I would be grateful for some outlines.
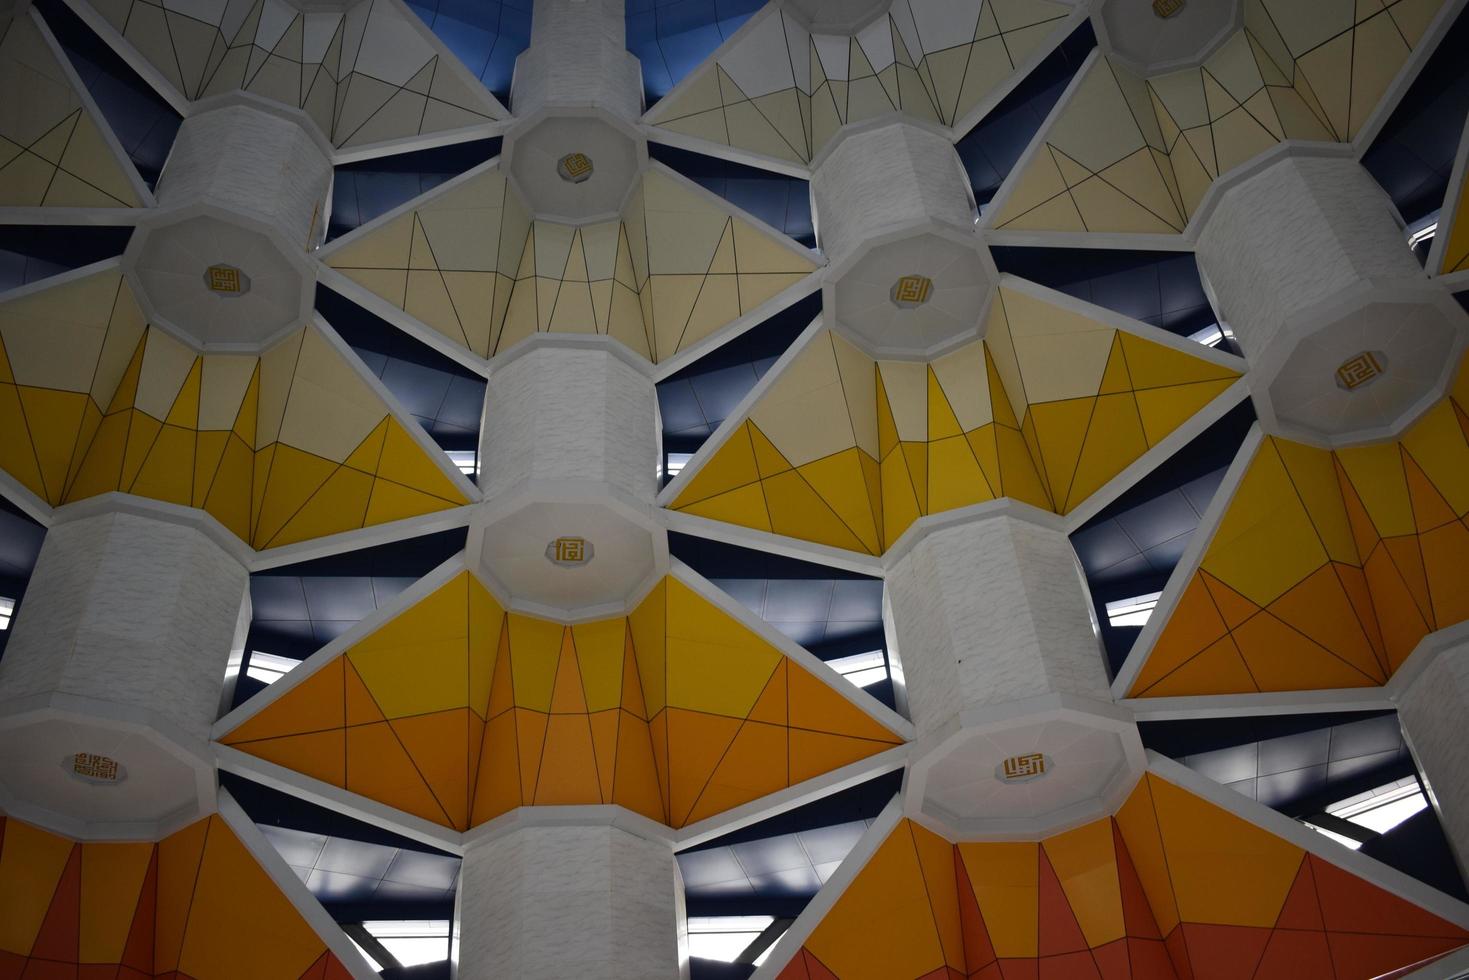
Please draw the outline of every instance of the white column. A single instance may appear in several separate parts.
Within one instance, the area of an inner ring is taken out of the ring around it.
[[[0,668],[0,790],[7,810],[78,836],[145,836],[212,805],[213,775],[207,752],[208,732],[218,713],[227,662],[248,624],[248,574],[242,564],[199,530],[129,513],[109,513],[59,524],[49,529]],[[78,752],[108,760],[95,764],[103,773],[116,763],[115,778],[87,778],[70,763]],[[27,814],[16,808],[15,800],[26,801]]]
[[[1203,225],[1196,255],[1220,315],[1233,331],[1251,366],[1256,405],[1267,427],[1299,438],[1339,442],[1391,436],[1441,395],[1465,335],[1465,317],[1446,291],[1429,281],[1409,249],[1386,194],[1353,158],[1287,155],[1224,191]]]
[[[1144,750],[1129,712],[1111,702],[1100,643],[1074,552],[1064,531],[1044,517],[1029,520],[1024,509],[1006,507],[958,524],[932,529],[890,565],[886,578],[885,624],[899,689],[918,734],[904,791],[904,810],[954,839],[1035,839],[1114,812],[1145,766]]]
[[[827,316],[858,343],[877,356],[931,356],[978,335],[984,305],[996,276],[993,262],[974,231],[974,202],[965,171],[950,139],[912,122],[895,121],[873,128],[846,128],[823,152],[810,182],[819,241],[830,262],[824,296]]]
[[[1464,734],[1466,716],[1469,712],[1469,647],[1462,644],[1439,651],[1411,684],[1397,696],[1400,723],[1420,771],[1429,788],[1444,831],[1457,857],[1461,871],[1469,867],[1469,741]]]
[[[455,931],[458,947],[457,980],[565,980],[576,976],[606,980],[671,980],[680,976],[679,909],[681,901],[673,852],[669,843],[643,839],[618,828],[603,826],[524,826],[468,847],[461,869]]]
[[[1068,538],[1063,532],[999,513],[985,519],[931,532],[898,561],[886,575],[894,642],[900,662],[909,711],[920,738],[943,729],[963,711],[974,706],[995,705],[1059,692],[1106,701],[1110,697],[1100,646],[1090,618],[1090,607]]]
[[[626,49],[624,0],[535,0],[529,47],[518,57],[513,85],[512,104],[517,116],[527,116],[546,107],[597,107],[633,124],[642,113],[641,68],[637,58]]]
[[[488,383],[480,449],[481,483],[485,498],[471,522],[466,552],[484,580],[514,609],[547,617],[576,619],[625,614],[668,568],[666,535],[654,500],[657,487],[658,449],[657,403],[650,365],[603,337],[584,338],[539,334],[523,349],[495,359]]]

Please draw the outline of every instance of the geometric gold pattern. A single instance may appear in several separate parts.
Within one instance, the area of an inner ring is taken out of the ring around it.
[[[1395,441],[1329,451],[1275,437],[1264,437],[1209,542],[1131,688],[1131,696],[1164,696],[1357,687],[1384,684],[1427,633],[1469,620],[1469,585],[1464,575],[1469,549],[1469,372],[1462,364],[1456,388]]]
[[[670,506],[675,510],[869,554],[882,554],[917,518],[1005,496],[1064,515],[1229,387],[1240,375],[1229,359],[1193,347],[1124,331],[1041,299],[1027,289],[1001,286],[992,305],[984,339],[929,362],[874,361],[832,332],[820,334],[802,350],[702,466],[690,472]]]
[[[221,739],[228,746],[460,832],[524,805],[618,804],[676,829],[899,745],[902,739],[836,690],[695,591],[676,574],[663,579],[630,615],[570,626],[504,610],[472,574],[462,571],[338,655],[287,679],[284,694],[248,716]]]
[[[474,354],[488,358],[538,331],[607,334],[641,355],[658,362],[694,345],[808,276],[817,267],[809,253],[731,213],[721,200],[656,166],[643,173],[620,220],[576,227],[532,218],[502,173],[492,167],[443,192],[431,192],[411,211],[368,226],[322,253],[326,264]]]
[[[147,325],[125,281],[116,269],[107,269],[0,304],[0,468],[53,507],[114,490],[204,510],[257,550],[464,505],[468,502],[440,464],[418,445],[360,374],[313,325],[297,330],[259,356],[194,353],[172,337]]]
[[[1098,55],[1023,170],[993,221],[995,227],[1022,230],[1181,233],[1212,181],[1285,139],[1348,142],[1359,132],[1441,5],[1441,0],[1400,0],[1366,3],[1355,0],[1250,0],[1245,5],[1245,25],[1200,67],[1144,79]]]
[[[282,0],[229,0],[215,4],[160,4],[152,0],[87,0],[94,9],[186,99],[195,100],[236,90],[247,91],[307,112],[334,146],[347,148],[481,124],[504,115],[493,99],[466,80],[464,72],[417,31],[412,14],[391,0],[364,0],[344,13],[319,10],[303,13]]]
[[[121,162],[103,137],[96,121],[83,105],[60,62],[32,18],[23,14],[0,28],[0,120],[0,206],[137,207],[141,204]]]
[[[348,980],[351,976],[219,815],[195,823],[156,843],[74,842],[12,818],[0,817],[0,976],[11,978],[86,978],[90,980],[146,980],[150,977],[201,980],[242,980],[268,977],[295,980]],[[238,946],[233,936],[239,908],[248,908],[253,924],[271,941]]]
[[[1469,934],[1453,923],[1149,771],[1114,815],[1038,841],[952,843],[910,820],[899,821],[779,974],[780,980],[1004,980],[1021,977],[1078,980],[1161,980],[1247,978],[1255,980],[1321,980],[1388,976],[1468,943]]]
[[[898,3],[886,15],[853,35],[812,34],[790,14],[775,9],[751,22],[726,51],[680,84],[647,115],[648,123],[667,130],[792,163],[808,164],[843,125],[896,111],[944,125],[953,125],[1014,74],[1017,65],[1054,38],[1071,8],[1053,0],[1033,0],[1024,4],[968,0],[955,3]]]

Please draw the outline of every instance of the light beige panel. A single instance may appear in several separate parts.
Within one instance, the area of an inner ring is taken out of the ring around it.
[[[831,335],[856,445],[870,456],[878,459],[879,449],[876,406],[876,363],[872,358],[835,333]]]
[[[90,389],[92,397],[104,411],[108,408],[127,367],[135,353],[147,327],[146,319],[125,279],[123,279],[117,291],[107,331]]]
[[[750,418],[795,467],[856,445],[830,333],[817,338],[798,354],[751,411]]]
[[[226,430],[232,428],[258,363],[258,358],[244,355],[213,355],[205,356],[202,367],[202,383],[198,427],[201,431],[214,430]]]
[[[340,462],[352,452],[387,413],[386,407],[353,366],[337,352],[317,329],[308,326],[305,330],[296,370],[281,424],[279,441],[305,451]]]
[[[107,270],[0,304],[0,334],[18,384],[72,391],[89,391],[122,278],[117,270]]]
[[[935,360],[931,367],[951,406],[962,429],[969,431],[994,421],[983,342],[975,341]]]
[[[134,406],[149,415],[161,421],[166,419],[176,397],[197,357],[194,352],[172,337],[156,329],[150,332],[147,339]]]
[[[1095,173],[1143,146],[1144,139],[1113,74],[1113,67],[1103,58],[1098,58],[1075,92],[1045,140]]]
[[[992,360],[1016,421],[1023,420],[1027,407],[1025,388],[1016,356],[1009,321],[1006,313],[1005,290],[1000,290],[991,304],[984,340],[988,356]]]
[[[255,449],[259,449],[277,440],[303,340],[307,328],[303,327],[264,352],[260,360],[261,377]]]
[[[649,270],[654,274],[705,274],[729,219],[726,214],[661,173],[649,171],[643,181]]]
[[[879,361],[878,367],[899,439],[903,441],[927,442],[927,366],[924,362],[902,361]]]
[[[1019,291],[1002,289],[1014,349],[1028,402],[1032,404],[1060,399],[1094,395],[1098,390],[1115,334],[1114,329],[1082,315],[1042,301]]]

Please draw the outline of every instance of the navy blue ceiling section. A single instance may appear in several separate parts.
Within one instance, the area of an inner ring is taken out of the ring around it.
[[[227,772],[220,772],[220,781],[338,923],[402,919],[451,919],[460,859],[412,839],[404,837]]]
[[[342,165],[335,168],[331,214],[328,223],[327,240],[335,239],[484,162],[499,155],[502,142],[500,136],[487,139],[432,148]]]
[[[648,145],[649,158],[659,161],[806,246],[814,248],[816,243],[808,181],[653,142]]]
[[[324,286],[317,286],[316,308],[437,443],[446,450],[476,451],[486,383],[483,377],[431,349]]]
[[[1412,223],[1437,210],[1443,202],[1456,150],[1469,107],[1469,14],[1462,11],[1361,160],[1364,166],[1388,192],[1405,221]]]
[[[0,225],[0,292],[95,262],[122,254],[132,233],[132,227],[88,226],[50,226]]]
[[[15,600],[15,613],[19,612],[26,587],[37,560],[45,533],[45,529],[4,498],[0,496],[0,598]],[[0,631],[0,658],[2,656],[12,631],[8,628]]]
[[[982,207],[990,201],[1035,135],[1073,76],[1096,43],[1090,21],[1084,21],[967,134],[957,142],[956,148],[968,174],[977,204]]]
[[[1088,581],[1106,649],[1109,673],[1115,676],[1142,627],[1112,627],[1108,622],[1105,609],[1106,602],[1162,591],[1255,418],[1252,402],[1243,401],[1070,536]]]
[[[902,771],[890,773],[678,853],[677,857],[684,883],[689,916],[730,915],[770,915],[780,918],[795,918],[872,822],[901,788]]]
[[[149,187],[155,186],[182,120],[176,112],[114,52],[59,0],[35,0],[34,6],[39,9],[122,146]]]
[[[1418,776],[1394,711],[1281,715],[1143,722],[1138,725],[1144,745],[1293,818],[1311,818],[1340,801],[1409,776]],[[1435,815],[1430,809],[1362,847],[1363,852],[1460,898],[1466,893]]]
[[[1217,323],[1204,291],[1193,253],[1102,249],[996,246],[990,250],[1000,271],[1011,273],[1184,337]],[[1223,349],[1237,351],[1228,340]]]
[[[795,642],[825,661],[880,650],[886,652],[881,616],[883,581],[852,572],[674,532],[669,534],[670,552]],[[891,707],[894,703],[890,679],[864,688],[869,694]]]
[[[533,0],[407,0],[409,6],[488,89],[507,104],[516,57],[529,45]]]
[[[626,45],[641,61],[646,104],[649,108],[685,77],[764,5],[765,0],[626,0]]]
[[[662,381],[657,386],[663,433],[663,452],[694,453],[798,336],[822,312],[821,295],[816,291]]]
[[[249,669],[248,654],[257,651],[297,660],[303,659],[408,588],[413,582],[464,548],[466,530],[452,529],[407,540],[254,573],[251,577],[252,620],[246,642],[246,661],[241,671]],[[237,683],[233,703],[237,706],[265,685],[242,674]]]

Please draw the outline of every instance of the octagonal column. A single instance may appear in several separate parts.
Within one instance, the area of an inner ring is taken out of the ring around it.
[[[1396,695],[1400,723],[1420,771],[1428,785],[1444,831],[1457,858],[1461,871],[1469,867],[1469,778],[1469,741],[1464,738],[1464,719],[1469,711],[1469,645],[1461,644],[1440,650],[1409,685]]]
[[[905,802],[911,816],[929,819],[956,837],[1041,836],[1111,811],[1144,768],[1142,746],[1128,713],[1112,705],[1099,642],[1076,560],[1064,530],[1002,510],[967,522],[930,531],[896,560],[887,573],[887,628],[902,692],[919,737]]]
[[[124,257],[124,266],[151,321],[205,349],[257,351],[310,319],[313,310],[315,274],[307,253],[323,241],[333,172],[329,147],[319,132],[285,110],[270,110],[251,104],[227,103],[185,119],[157,187],[158,207],[144,215]]]
[[[646,156],[646,143],[637,124],[642,113],[641,67],[637,59],[625,46],[625,10],[623,0],[535,0],[530,44],[517,60],[511,95],[517,122],[506,132],[503,167],[537,216],[571,223],[611,219],[620,209]]]
[[[526,826],[470,845],[463,858],[456,911],[457,977],[461,980],[557,980],[572,977],[595,977],[610,980],[670,980],[680,976],[681,889],[670,844],[644,839],[610,825],[588,826]]]
[[[1261,420],[1274,431],[1311,441],[1338,444],[1392,436],[1442,395],[1466,338],[1466,316],[1446,291],[1429,281],[1409,250],[1385,194],[1355,160],[1296,154],[1279,158],[1263,170],[1225,190],[1199,235],[1197,258],[1222,318],[1230,325],[1251,365],[1252,389]]]
[[[482,488],[486,497],[470,527],[469,557],[512,604],[528,612],[572,618],[623,613],[667,567],[667,541],[654,512],[658,461],[656,393],[648,364],[614,344],[539,334],[517,353],[497,359],[489,377],[480,453]]]
[[[108,513],[59,524],[49,529],[0,670],[0,808],[69,836],[155,838],[213,808],[214,775],[206,740],[218,714],[229,653],[242,644],[248,619],[248,575],[241,563],[199,530],[129,513]]]
[[[831,263],[824,294],[825,310],[834,311],[836,326],[876,355],[932,355],[978,335],[981,312],[997,274],[973,229],[974,203],[963,167],[949,139],[908,122],[894,122],[875,128],[854,130],[841,135],[818,165],[811,182],[819,240]]]

